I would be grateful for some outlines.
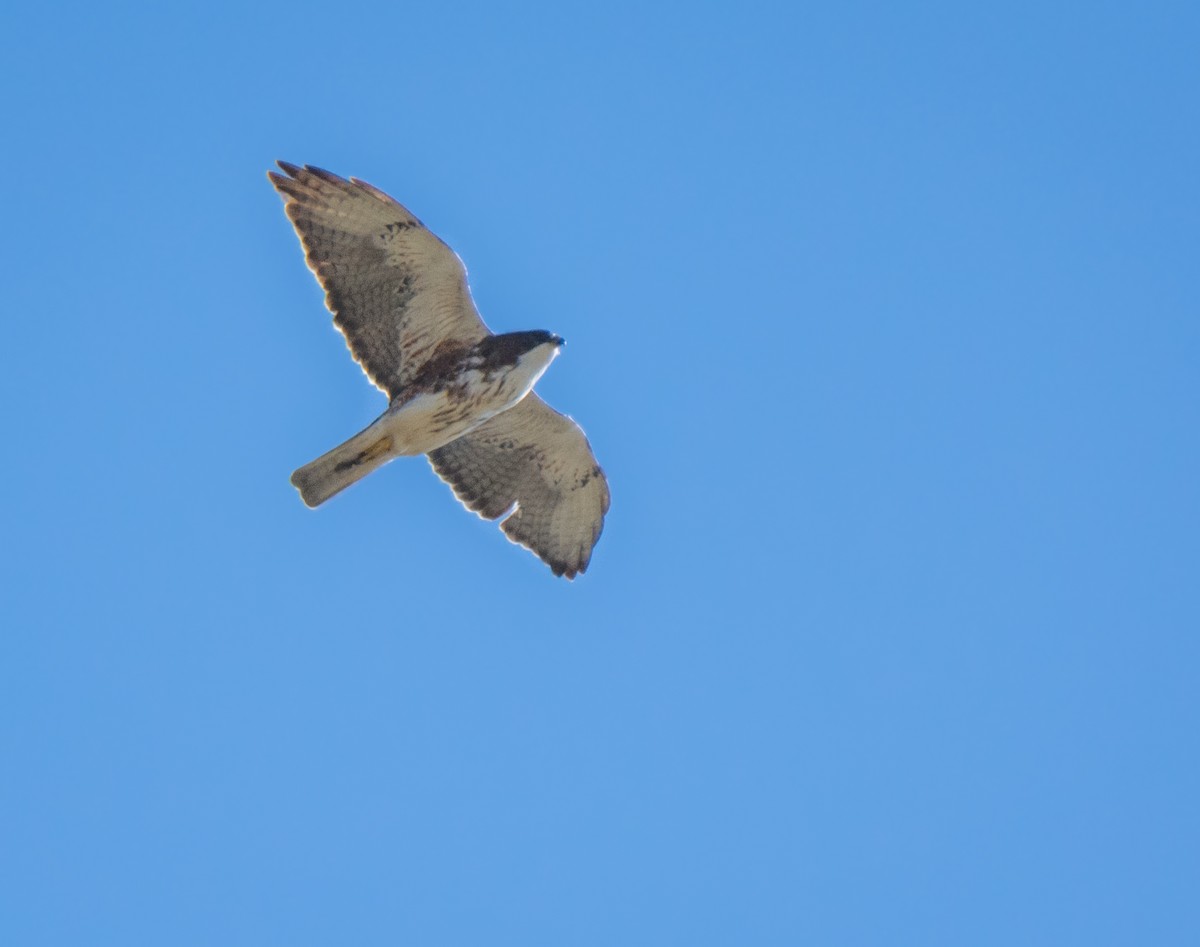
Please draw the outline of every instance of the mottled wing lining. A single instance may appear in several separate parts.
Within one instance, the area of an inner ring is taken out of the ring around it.
[[[474,431],[429,454],[430,463],[464,505],[488,519],[497,519],[516,504],[516,508],[500,525],[509,538],[536,553],[556,575],[572,578],[586,570],[602,529],[610,498],[607,482],[582,431],[575,422],[550,408],[532,392],[514,407],[493,418]]]
[[[440,343],[447,339],[478,340],[489,333],[471,301],[465,270],[456,254],[401,205],[373,186],[354,179],[347,180],[318,168],[277,162],[284,173],[269,172],[269,178],[285,200],[285,210],[305,249],[307,263],[326,292],[326,302],[354,357],[372,382],[393,397],[418,373]]]

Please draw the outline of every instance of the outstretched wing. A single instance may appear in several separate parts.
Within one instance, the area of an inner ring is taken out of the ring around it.
[[[399,203],[371,185],[353,178],[348,180],[313,166],[299,167],[279,161],[283,174],[268,172],[269,179],[285,201],[285,209],[305,249],[307,263],[326,292],[326,302],[353,355],[373,383],[394,397],[447,339],[472,343],[489,334],[472,302],[463,265],[455,253]]]
[[[527,547],[548,564],[555,575],[571,578],[587,569],[594,546],[601,533],[610,498],[607,482],[579,425],[551,408],[532,392],[512,408],[490,419],[477,429],[428,454],[432,466],[464,505],[487,519],[496,519],[517,505],[500,526],[511,540]]]

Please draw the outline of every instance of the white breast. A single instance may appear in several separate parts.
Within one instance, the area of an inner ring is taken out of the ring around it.
[[[478,371],[464,372],[460,384],[447,391],[421,394],[385,412],[384,427],[393,440],[395,454],[414,455],[427,453],[454,440],[519,402],[528,393],[558,353],[558,346],[547,342],[528,352],[507,372],[488,375]]]

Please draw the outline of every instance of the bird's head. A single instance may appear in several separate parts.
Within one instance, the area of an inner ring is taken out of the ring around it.
[[[529,330],[489,336],[478,343],[476,350],[485,368],[494,369],[513,367],[531,360],[543,362],[546,366],[556,356],[564,341],[561,337],[544,330]]]

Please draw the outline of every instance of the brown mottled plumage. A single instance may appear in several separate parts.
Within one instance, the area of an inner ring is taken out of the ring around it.
[[[601,533],[610,498],[606,480],[577,424],[549,407],[533,392],[516,405],[492,418],[470,433],[428,453],[429,459],[438,475],[448,482],[461,502],[488,520],[499,517],[516,504],[516,510],[500,526],[511,539],[534,550],[558,574],[570,578],[586,570],[592,550]]]
[[[508,514],[500,526],[509,538],[533,550],[556,574],[571,578],[586,570],[610,502],[607,482],[579,425],[549,407],[530,390],[562,346],[562,339],[541,330],[492,335],[474,308],[461,260],[404,207],[371,185],[313,167],[277,162],[284,173],[268,172],[304,247],[307,262],[325,291],[327,304],[354,357],[373,383],[389,395],[388,409],[368,428],[293,474],[292,481],[308,506],[318,505],[397,456],[427,453],[433,466],[464,504],[489,520]]]

